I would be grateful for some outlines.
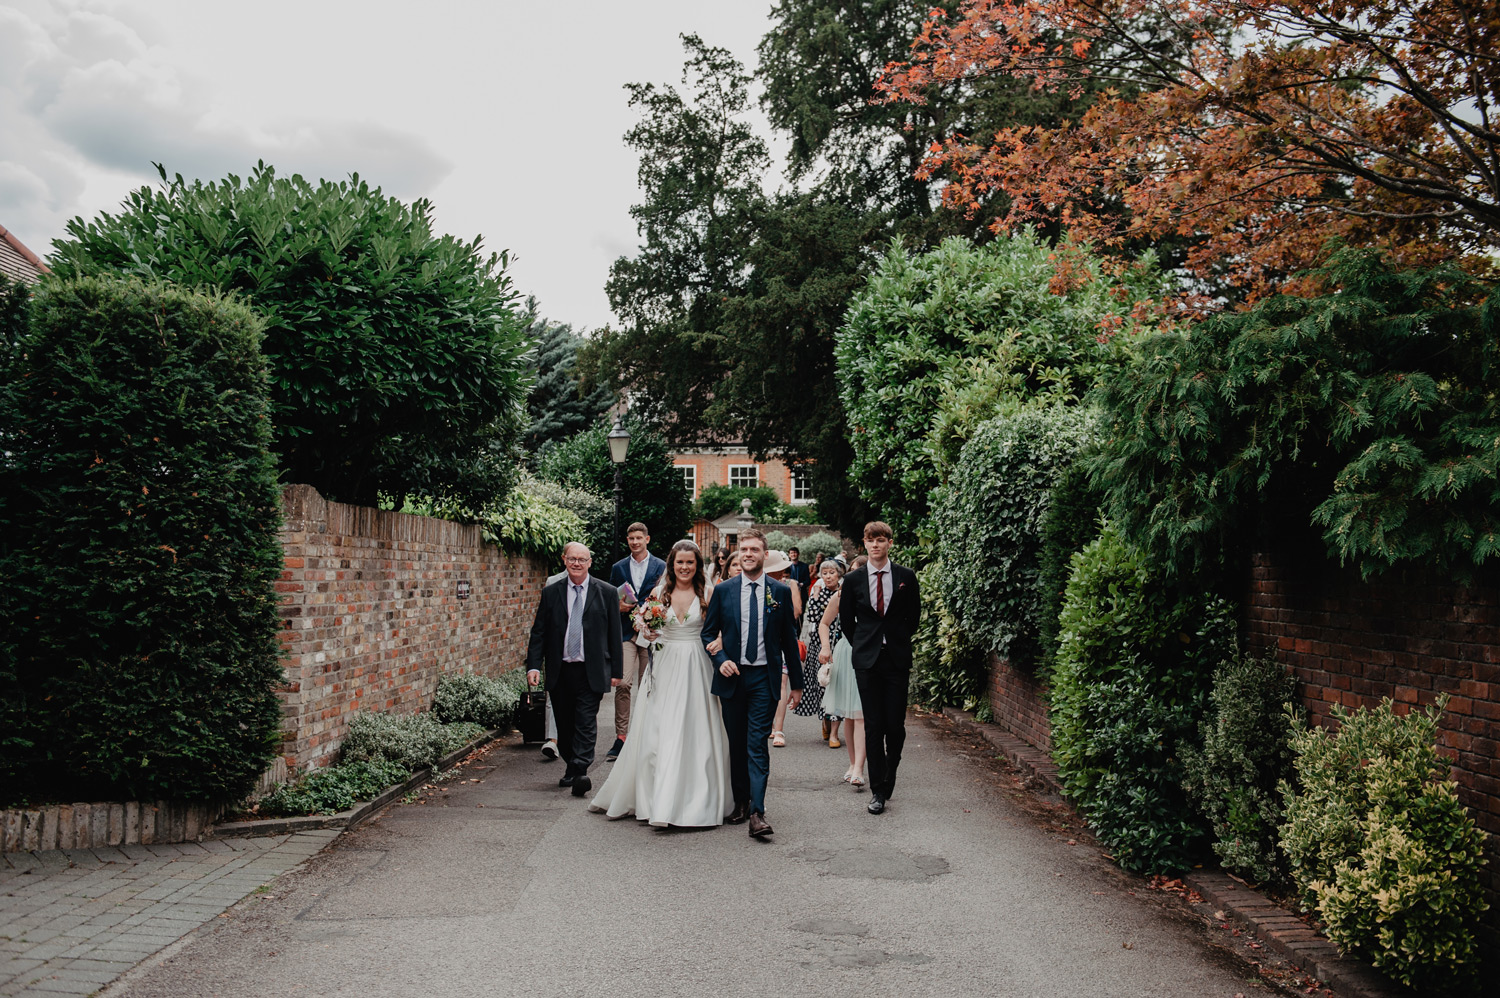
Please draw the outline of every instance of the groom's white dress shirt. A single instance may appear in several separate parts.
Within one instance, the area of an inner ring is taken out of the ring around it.
[[[756,665],[767,665],[765,646],[765,617],[764,610],[767,579],[764,573],[753,579],[744,573],[740,577],[740,636],[742,643],[749,634],[750,613],[757,613],[757,647],[754,652],[754,659],[747,662],[741,659],[741,664]],[[751,582],[756,584],[755,593],[757,597],[753,606],[751,600]]]

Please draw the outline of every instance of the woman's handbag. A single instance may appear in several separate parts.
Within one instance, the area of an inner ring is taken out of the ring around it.
[[[831,679],[832,662],[821,664],[817,674],[817,681],[821,687],[827,687]]]
[[[521,692],[515,715],[515,723],[522,736],[524,742],[541,742],[545,740],[546,720],[546,691],[539,686]]]

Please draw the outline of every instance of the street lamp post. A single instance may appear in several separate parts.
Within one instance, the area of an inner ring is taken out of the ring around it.
[[[607,438],[609,447],[610,458],[614,466],[614,539],[623,547],[623,538],[621,534],[621,510],[623,498],[623,487],[622,470],[627,457],[630,440],[629,430],[623,425],[623,416],[617,415],[615,423]]]

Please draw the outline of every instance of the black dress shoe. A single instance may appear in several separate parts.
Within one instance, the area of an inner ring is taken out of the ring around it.
[[[587,774],[581,774],[575,778],[572,784],[572,796],[582,798],[591,789],[592,785],[591,780]]]
[[[558,787],[568,787],[573,785],[576,779],[575,774],[569,773],[560,778],[558,782]]]
[[[761,812],[754,812],[749,815],[748,824],[748,832],[751,837],[762,838],[773,834],[773,829]]]
[[[749,817],[750,811],[748,802],[738,802],[731,813],[726,817],[726,822],[730,824],[738,824],[743,822]]]
[[[877,815],[883,813],[886,808],[886,798],[878,794],[873,794],[871,802],[866,806],[869,813]]]
[[[612,761],[617,759],[624,745],[624,740],[617,737],[613,745],[606,755],[606,761]]]

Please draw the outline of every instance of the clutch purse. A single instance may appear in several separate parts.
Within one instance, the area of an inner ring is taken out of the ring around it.
[[[831,679],[832,662],[820,666],[817,675],[817,681],[821,687],[827,687]]]

